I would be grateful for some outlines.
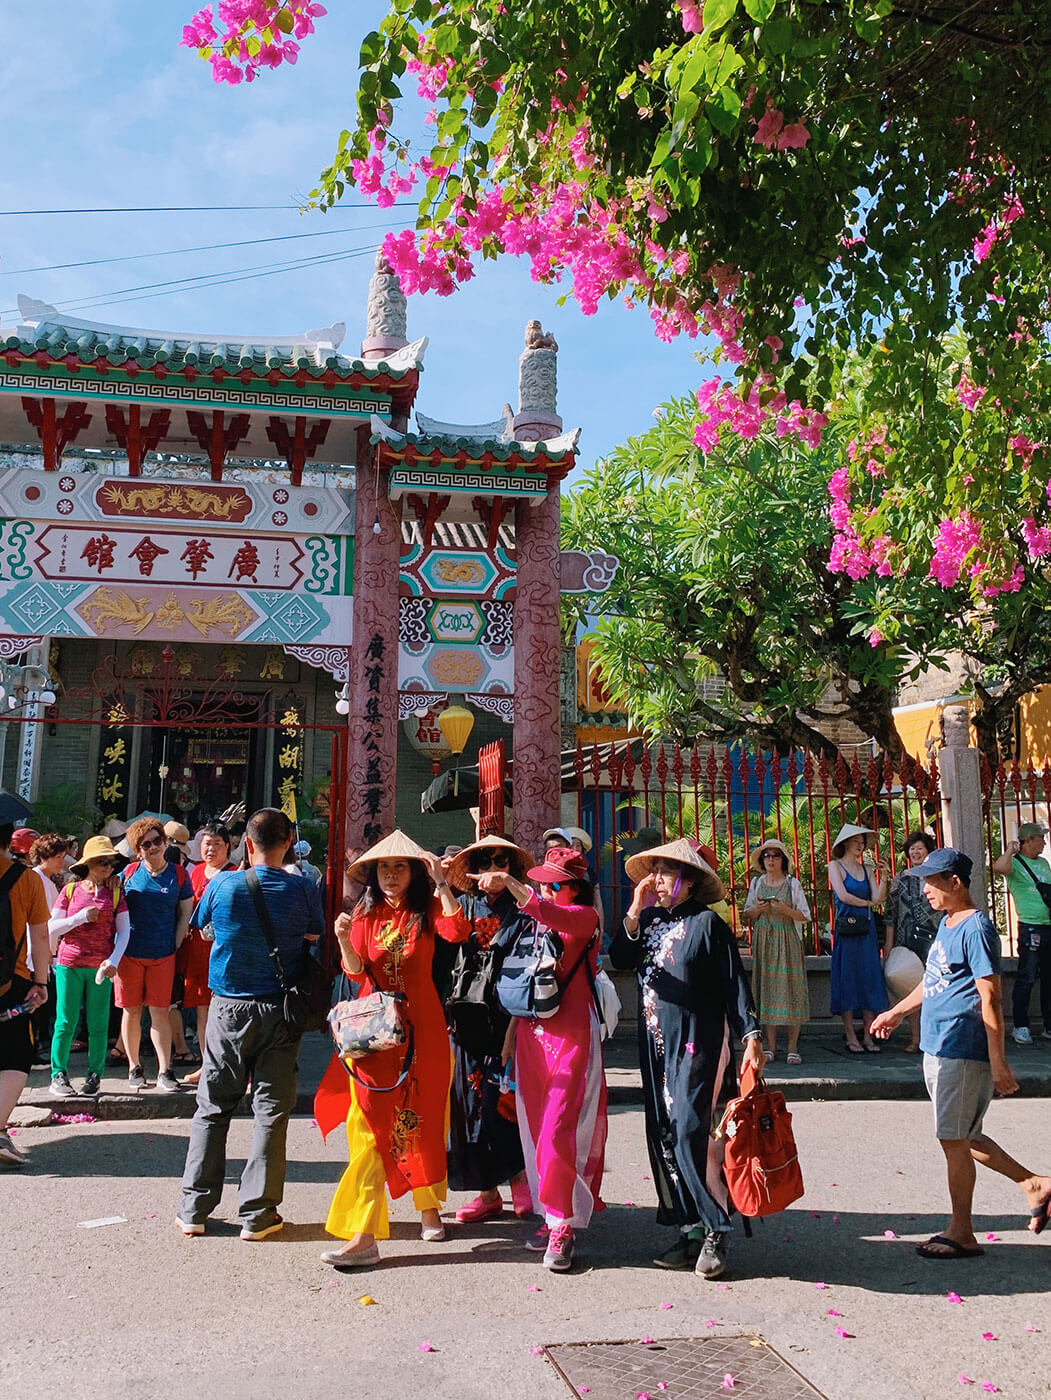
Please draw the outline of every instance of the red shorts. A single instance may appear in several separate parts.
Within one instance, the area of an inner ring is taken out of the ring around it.
[[[143,1005],[168,1008],[171,1003],[175,968],[175,953],[164,958],[156,959],[140,959],[125,955],[119,963],[114,986],[115,1005],[123,1009],[134,1009]]]
[[[208,985],[208,979],[212,942],[204,939],[198,930],[190,929],[177,954],[177,967],[184,977],[184,992],[182,1003],[184,1009],[210,1005],[212,994]]]

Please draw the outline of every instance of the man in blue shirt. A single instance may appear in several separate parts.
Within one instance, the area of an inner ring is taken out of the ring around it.
[[[296,1100],[299,1036],[288,1028],[283,1017],[283,994],[244,871],[218,873],[207,887],[194,917],[195,926],[215,933],[208,978],[213,995],[206,1032],[204,1058],[186,1160],[176,1223],[185,1235],[203,1235],[206,1221],[223,1194],[228,1124],[251,1081],[254,1124],[252,1144],[240,1182],[239,1207],[242,1240],[258,1241],[278,1231],[283,1223],[278,1211],[285,1180],[287,1122]],[[298,981],[305,941],[315,942],[323,932],[323,915],[317,886],[281,868],[292,837],[292,825],[281,810],[264,807],[249,819],[244,837],[248,859],[257,874],[288,986]]]
[[[982,1131],[984,1115],[995,1091],[1007,1096],[1019,1087],[1006,1061],[1000,970],[1000,938],[990,919],[975,907],[969,887],[973,861],[953,847],[935,849],[920,866],[907,869],[906,875],[924,880],[924,893],[932,908],[943,916],[929,953],[922,984],[873,1022],[870,1033],[885,1040],[909,1012],[920,1008],[924,1075],[934,1108],[936,1132],[946,1159],[952,1218],[947,1229],[916,1248],[922,1258],[934,1260],[975,1257],[983,1253],[973,1231],[972,1209],[976,1161],[1016,1182],[1025,1192],[1030,1209],[1029,1231],[1038,1234],[1045,1228],[1051,1208],[1051,1176],[1035,1173],[1018,1163]]]

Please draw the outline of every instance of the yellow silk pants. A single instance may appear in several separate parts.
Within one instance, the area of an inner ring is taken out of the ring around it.
[[[383,1162],[371,1130],[356,1097],[355,1086],[351,1083],[352,1104],[346,1123],[349,1155],[348,1165],[337,1187],[326,1222],[326,1231],[338,1238],[349,1239],[359,1233],[371,1234],[377,1239],[389,1239],[390,1234]],[[437,1184],[412,1189],[414,1207],[420,1212],[430,1209],[440,1210],[447,1196],[447,1178]],[[447,1100],[445,1115],[448,1134],[449,1106]]]

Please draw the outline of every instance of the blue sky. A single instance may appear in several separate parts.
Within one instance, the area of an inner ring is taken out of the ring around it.
[[[373,0],[329,0],[330,11],[297,63],[237,88],[214,84],[208,66],[177,44],[194,0],[35,0],[32,5],[5,7],[0,87],[8,96],[0,163],[0,211],[96,207],[290,204],[310,190],[332,154],[340,128],[351,125],[359,39],[386,11]],[[342,207],[326,215],[285,211],[0,217],[0,326],[12,327],[17,292],[58,304],[106,294],[109,300],[94,307],[69,308],[71,315],[118,324],[195,332],[289,334],[343,320],[348,328],[344,347],[354,354],[363,332],[371,254],[204,288],[173,288],[169,294],[123,301],[117,292],[209,272],[231,272],[373,246],[392,220],[413,212],[348,209],[364,201],[351,191]],[[526,320],[536,317],[559,339],[559,407],[567,426],[582,426],[580,465],[585,468],[629,436],[647,430],[654,406],[706,378],[685,339],[669,347],[655,339],[647,313],[612,304],[585,318],[572,302],[558,308],[559,290],[533,284],[526,264],[508,259],[481,266],[475,280],[451,298],[413,297],[409,305],[409,335],[431,338],[417,406],[433,417],[462,422],[493,420],[506,400],[516,404],[517,366]],[[325,237],[49,271],[46,266],[314,231]]]

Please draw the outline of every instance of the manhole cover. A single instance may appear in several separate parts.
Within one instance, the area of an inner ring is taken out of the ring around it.
[[[822,1400],[821,1394],[759,1337],[739,1335],[730,1337],[662,1340],[644,1344],[634,1342],[557,1344],[545,1347],[546,1354],[575,1395],[586,1395],[588,1400],[635,1400],[643,1393],[651,1400],[768,1400]]]

